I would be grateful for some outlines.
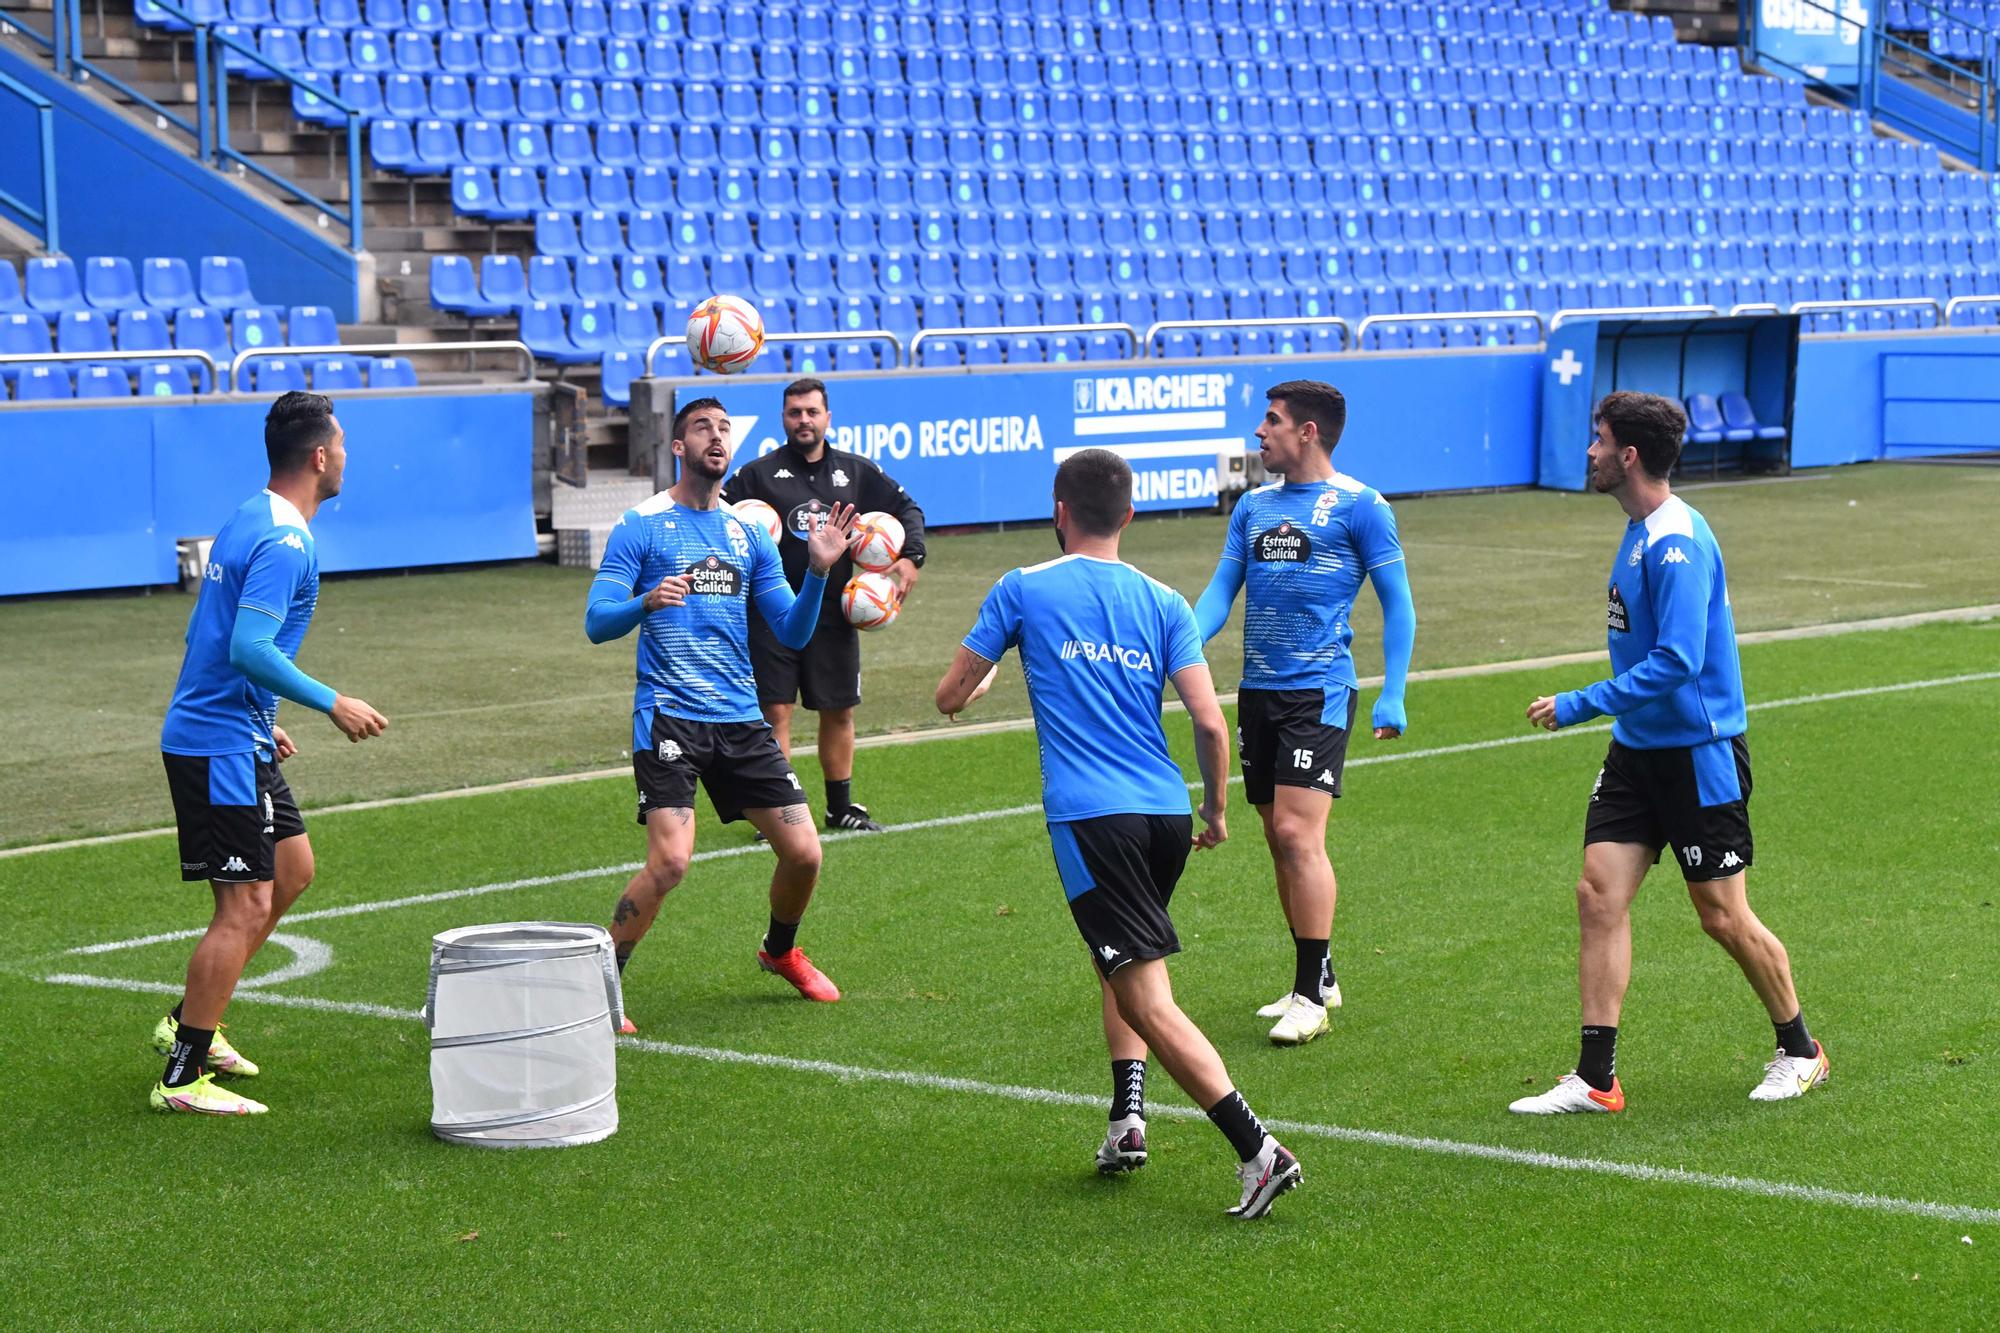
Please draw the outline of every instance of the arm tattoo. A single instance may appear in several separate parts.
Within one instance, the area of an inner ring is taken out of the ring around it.
[[[791,805],[783,808],[781,816],[783,823],[794,826],[810,823],[810,811],[805,805]]]
[[[614,911],[613,926],[617,927],[637,918],[640,914],[640,910],[637,905],[628,895],[620,898]]]

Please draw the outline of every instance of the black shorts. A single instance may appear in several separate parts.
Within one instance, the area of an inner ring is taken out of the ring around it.
[[[301,813],[278,765],[248,752],[213,757],[162,753],[177,823],[182,879],[189,882],[258,883],[274,880],[276,843],[307,832]]]
[[[812,711],[851,708],[861,703],[861,658],[859,631],[847,620],[837,599],[824,603],[813,635],[803,650],[790,649],[780,642],[768,624],[753,612],[749,624],[749,650],[760,704],[789,704],[796,700]]]
[[[1191,815],[1115,814],[1074,821],[1051,822],[1048,826],[1057,867],[1074,918],[1100,972],[1107,977],[1128,962],[1163,958],[1180,951],[1180,942],[1166,910],[1190,852]]]
[[[1244,689],[1238,693],[1238,739],[1246,800],[1257,807],[1273,802],[1276,785],[1303,787],[1337,798],[1341,795],[1345,755],[1358,704],[1358,691],[1348,690],[1344,725],[1324,721],[1328,705],[1322,690],[1279,691]]]
[[[1673,846],[1686,881],[1703,882],[1727,878],[1752,865],[1753,843],[1746,806],[1751,792],[1751,770],[1746,738],[1739,736],[1698,746],[1648,750],[1634,749],[1612,741],[1591,796],[1586,821],[1585,844],[1611,842],[1645,845],[1657,856],[1664,845]]]
[[[693,808],[697,777],[724,823],[740,820],[743,810],[804,804],[807,797],[768,725],[763,722],[703,723],[656,712],[652,716],[650,748],[634,750],[633,765],[638,794],[637,822],[645,824],[652,809]]]

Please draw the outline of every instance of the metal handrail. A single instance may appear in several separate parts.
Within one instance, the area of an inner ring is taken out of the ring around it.
[[[170,0],[159,0],[156,7],[187,24],[195,39],[196,86],[195,119],[194,124],[114,75],[85,59],[82,49],[82,23],[81,0],[54,0],[57,33],[67,29],[67,46],[57,49],[57,72],[79,83],[97,79],[197,140],[202,161],[210,158],[209,121],[207,113],[208,89],[207,44],[200,39],[202,25]]]
[[[1885,308],[1929,307],[1937,313],[1939,324],[1944,324],[1946,317],[1946,307],[1933,298],[1927,297],[1799,301],[1790,306],[1790,314],[1799,314]]]
[[[855,341],[889,343],[897,359],[891,369],[902,368],[907,359],[903,342],[894,332],[882,329],[852,330],[845,334],[830,334],[795,331],[765,335],[764,344],[792,344]],[[659,352],[670,346],[686,346],[685,335],[666,335],[657,338],[647,345],[642,358],[643,373],[650,378],[654,373],[654,360]]]
[[[1569,319],[1583,317],[1609,318],[1613,317],[1638,318],[1677,316],[1684,317],[1706,315],[1720,317],[1723,312],[1715,305],[1698,304],[1681,306],[1650,306],[1558,309],[1549,321],[1547,327],[1551,334]]]
[[[1143,355],[1143,344],[1136,326],[1122,322],[1041,324],[1006,326],[975,326],[919,330],[910,341],[909,354],[913,365],[923,341],[947,338],[1004,337],[1022,337],[1072,333],[1085,334],[1110,332],[1121,333],[1127,337],[1133,350],[1131,360]]]
[[[227,159],[349,228],[349,249],[362,250],[363,214],[361,192],[361,118],[358,108],[326,90],[304,80],[293,71],[270,60],[257,49],[214,27],[196,28],[195,42],[213,41],[257,63],[292,86],[302,88],[336,112],[346,115],[349,204],[345,213],[295,183],[277,175],[234,149],[229,143],[228,91],[229,77],[225,59],[214,59],[208,62],[216,72],[213,122],[214,126],[213,152],[218,165]]]
[[[1157,321],[1147,328],[1140,356],[1150,356],[1153,338],[1162,332],[1184,330],[1272,328],[1287,327],[1338,327],[1343,333],[1343,350],[1353,350],[1358,336],[1354,327],[1343,317],[1335,315],[1285,317],[1275,316]]]
[[[35,114],[38,124],[38,161],[41,179],[41,207],[37,209],[5,189],[0,187],[0,202],[41,227],[44,246],[51,253],[61,253],[58,216],[53,127],[53,103],[11,77],[0,73],[0,89],[12,93],[28,104]]]
[[[1945,303],[1943,309],[1943,322],[1948,326],[1952,317],[1961,306],[1979,304],[2000,304],[2000,294],[1992,295],[1969,295],[1950,298]]]
[[[227,374],[229,391],[234,392],[243,366],[252,359],[282,357],[415,355],[448,352],[506,351],[518,354],[524,365],[523,382],[535,381],[535,355],[526,344],[517,340],[485,340],[420,343],[342,344],[316,346],[253,348],[239,352],[230,363]]]
[[[1726,313],[1731,318],[1757,313],[1768,313],[1774,315],[1784,315],[1786,312],[1784,307],[1777,303],[1769,302],[1756,302],[1754,303],[1740,303],[1729,308]]]
[[[1445,323],[1468,320],[1497,319],[1533,320],[1536,325],[1539,339],[1546,340],[1546,324],[1539,312],[1531,310],[1509,311],[1497,311],[1439,312],[1424,314],[1373,315],[1364,318],[1354,330],[1353,337],[1357,345],[1370,328],[1385,325],[1411,323]]]
[[[58,352],[42,354],[29,353],[0,355],[0,365],[12,364],[87,363],[149,363],[161,361],[194,361],[207,370],[207,382],[218,383],[218,365],[210,354],[198,349],[176,348],[151,351]]]

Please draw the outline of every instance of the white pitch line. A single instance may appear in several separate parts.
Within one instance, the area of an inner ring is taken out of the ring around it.
[[[1981,622],[2000,618],[2000,602],[1854,621],[1832,622],[1738,634],[1738,644],[1747,645],[1910,628],[1928,624]],[[620,766],[307,808],[304,813],[313,818],[630,776],[630,767]],[[858,737],[856,747],[866,749],[946,741],[1033,730],[1031,716],[966,724],[945,725]],[[1603,651],[1593,650],[1410,672],[1410,684],[1516,673],[1605,661]],[[162,837],[176,833],[172,825],[5,848],[0,850],[3,859]],[[1381,685],[1381,676],[1364,676],[1359,679],[1362,689]],[[1235,702],[1235,694],[1218,695],[1224,705]],[[1179,701],[1168,701],[1166,711],[1180,711]]]
[[[1669,1184],[1963,1224],[2000,1225],[2000,1209],[1908,1199],[1875,1193],[1586,1157],[1570,1157],[1543,1151],[1271,1117],[1265,1125],[1280,1132],[1361,1145],[1540,1169],[1606,1176],[1648,1184]],[[846,1082],[882,1083],[931,1092],[957,1093],[1025,1103],[1103,1110],[1102,1096],[908,1070],[885,1069],[776,1055],[626,1037],[616,1039],[620,1048],[671,1057],[824,1076]],[[419,1012],[387,1006],[250,990],[238,992],[238,1000],[314,1011],[422,1022]],[[41,979],[54,984],[162,995],[179,993],[178,985],[59,973]],[[1155,1103],[1151,1116],[1193,1121],[1207,1118],[1193,1107]]]
[[[1813,584],[1818,583],[1836,584],[1878,588],[1920,590],[1928,586],[1918,582],[1881,580],[1827,575],[1807,575],[1792,574],[1780,576],[1785,581]]]
[[[644,863],[629,862],[394,898],[354,903],[286,915],[287,924],[368,914],[393,909],[591,879],[633,874]],[[1551,732],[1535,730],[1504,737],[1432,747],[1378,753],[1347,760],[1346,767],[1353,768],[1464,754],[1571,737],[1604,734],[1612,724],[1600,721]],[[2000,679],[2000,670],[1828,692],[1749,704],[1750,711],[1802,706]],[[974,824],[1042,813],[1044,807],[1038,802],[893,824],[878,833],[834,832],[821,834],[822,844]],[[69,955],[100,954],[202,936],[205,926],[67,949]],[[752,843],[694,852],[689,861],[696,862],[768,853],[768,847]],[[1240,773],[1227,779],[1232,786],[1242,782]],[[1199,790],[1199,783],[1188,783],[1189,791]]]

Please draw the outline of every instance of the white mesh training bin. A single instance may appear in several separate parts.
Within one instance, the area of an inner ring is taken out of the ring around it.
[[[617,1130],[615,1036],[623,1015],[611,937],[602,927],[548,922],[518,922],[457,928],[434,936],[425,1014],[432,1040],[433,1132],[449,1142],[511,1148],[569,1146],[600,1141]]]

